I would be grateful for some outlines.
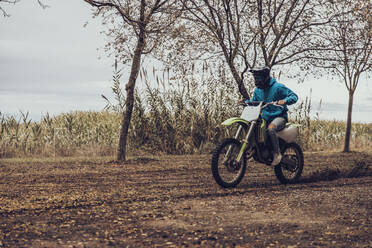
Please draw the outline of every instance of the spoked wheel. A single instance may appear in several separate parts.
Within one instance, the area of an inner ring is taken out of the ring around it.
[[[228,138],[223,141],[217,148],[213,154],[211,167],[213,176],[216,182],[221,186],[225,188],[235,187],[242,179],[244,175],[246,167],[246,157],[244,153],[239,163],[235,161],[237,157],[241,148],[241,143],[237,140],[232,138]]]
[[[293,183],[298,182],[303,170],[304,162],[303,153],[301,147],[295,143],[289,143],[291,144],[286,144],[282,152],[283,157],[282,158],[281,163],[275,166],[275,174],[279,181],[284,184]]]

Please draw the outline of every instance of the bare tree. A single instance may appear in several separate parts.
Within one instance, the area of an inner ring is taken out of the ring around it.
[[[318,44],[317,31],[325,25],[333,20],[334,15],[326,15],[325,11],[332,3],[327,0],[281,0],[277,1],[267,0],[255,0],[255,9],[252,14],[252,21],[250,21],[250,30],[257,33],[257,42],[260,49],[259,58],[264,61],[265,65],[270,66],[290,64],[301,61],[307,57],[308,52],[319,49]]]
[[[328,11],[332,13],[341,13],[335,20],[322,30],[319,34],[323,43],[321,53],[317,53],[310,56],[312,60],[313,65],[324,69],[340,77],[348,91],[348,101],[347,122],[345,134],[344,152],[350,152],[350,144],[352,117],[354,94],[356,90],[362,74],[368,75],[372,70],[372,33],[371,2],[360,0],[335,0],[333,5]]]
[[[0,11],[3,15],[4,17],[8,17],[10,16],[2,6],[2,4],[15,4],[21,1],[22,0],[0,0]],[[40,0],[37,0],[38,4],[43,8],[47,8],[49,6],[45,4]]]
[[[117,158],[118,161],[126,161],[126,155],[127,139],[134,103],[134,94],[135,86],[141,63],[142,56],[150,53],[160,45],[164,39],[168,29],[174,24],[178,14],[176,7],[177,0],[142,0],[138,1],[124,0],[83,0],[95,8],[94,16],[102,16],[103,25],[107,27],[106,35],[111,39],[106,46],[107,51],[113,51],[117,59],[124,64],[131,63],[129,79],[125,87],[126,93],[125,108],[122,121]]]
[[[221,0],[217,1],[209,0],[181,0],[182,4],[187,11],[184,13],[183,17],[187,22],[192,33],[188,40],[193,40],[192,44],[199,47],[196,50],[204,48],[204,52],[214,59],[217,56],[222,56],[225,60],[238,87],[240,94],[248,99],[248,93],[244,83],[244,74],[252,65],[250,60],[248,60],[248,49],[254,41],[254,34],[248,33],[244,33],[242,26],[247,23],[249,15],[249,6],[247,1],[229,0]],[[219,49],[216,49],[216,43]]]
[[[244,75],[248,69],[258,64],[270,66],[291,64],[305,59],[310,51],[318,49],[316,31],[332,20],[333,16],[326,16],[324,11],[331,3],[327,0],[281,0],[275,1],[267,0],[181,0],[187,10],[183,17],[192,23],[192,28],[196,30],[199,35],[192,35],[197,39],[194,43],[200,46],[203,41],[208,53],[223,56],[237,84],[239,91],[243,97],[248,97],[247,91],[243,83]],[[216,51],[212,47],[217,45],[220,51]]]
[[[0,0],[0,10],[2,13],[4,17],[8,17],[10,16],[2,6],[6,3],[7,4],[15,4],[21,0]]]

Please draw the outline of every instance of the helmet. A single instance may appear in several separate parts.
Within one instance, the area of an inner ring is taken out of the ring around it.
[[[253,74],[253,75],[255,82],[255,86],[260,89],[264,89],[269,87],[270,79],[270,68],[267,66],[264,67],[255,69],[248,70]]]

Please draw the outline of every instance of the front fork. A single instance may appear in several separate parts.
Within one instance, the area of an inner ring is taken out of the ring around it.
[[[235,158],[235,162],[239,164],[246,148],[252,133],[253,133],[254,128],[256,125],[256,121],[252,121],[249,129],[245,137],[242,141],[243,143],[241,147],[237,157]],[[224,158],[224,162],[226,162],[228,159],[230,155],[232,148],[232,146],[230,145],[226,153]],[[234,138],[237,139],[240,135],[242,129],[242,125],[239,125],[239,127]]]

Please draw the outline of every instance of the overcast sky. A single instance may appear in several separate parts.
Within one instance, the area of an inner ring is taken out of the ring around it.
[[[11,17],[7,18],[0,17],[0,111],[10,113],[22,111],[29,111],[32,116],[36,117],[48,112],[52,114],[74,110],[102,110],[105,104],[100,94],[110,92],[112,70],[112,60],[107,58],[104,53],[96,50],[104,45],[104,37],[100,33],[101,27],[98,21],[92,19],[90,7],[81,0],[67,0],[59,1],[55,0],[43,1],[51,6],[45,10],[38,6],[36,1],[24,0],[14,6],[2,4]],[[87,27],[83,27],[86,21],[90,21]]]
[[[97,51],[97,48],[102,48],[105,43],[105,37],[100,34],[101,28],[99,21],[91,19],[91,8],[81,0],[54,0],[44,1],[51,7],[46,9],[40,8],[35,1],[24,0],[16,5],[2,5],[12,17],[6,18],[0,17],[0,112],[14,114],[20,111],[29,111],[32,118],[37,120],[48,111],[52,115],[75,110],[102,110],[105,104],[100,94],[110,95],[113,59],[107,58],[102,49]],[[347,90],[343,84],[324,80],[311,80],[299,85],[294,81],[283,82],[298,94],[300,98],[304,99],[312,88],[312,101],[317,103],[322,99],[323,103],[320,114],[321,118],[345,120],[347,105]],[[372,83],[367,84],[367,79],[363,78],[355,94],[355,110],[352,120],[372,123]],[[87,20],[89,23],[87,27],[83,27]]]

